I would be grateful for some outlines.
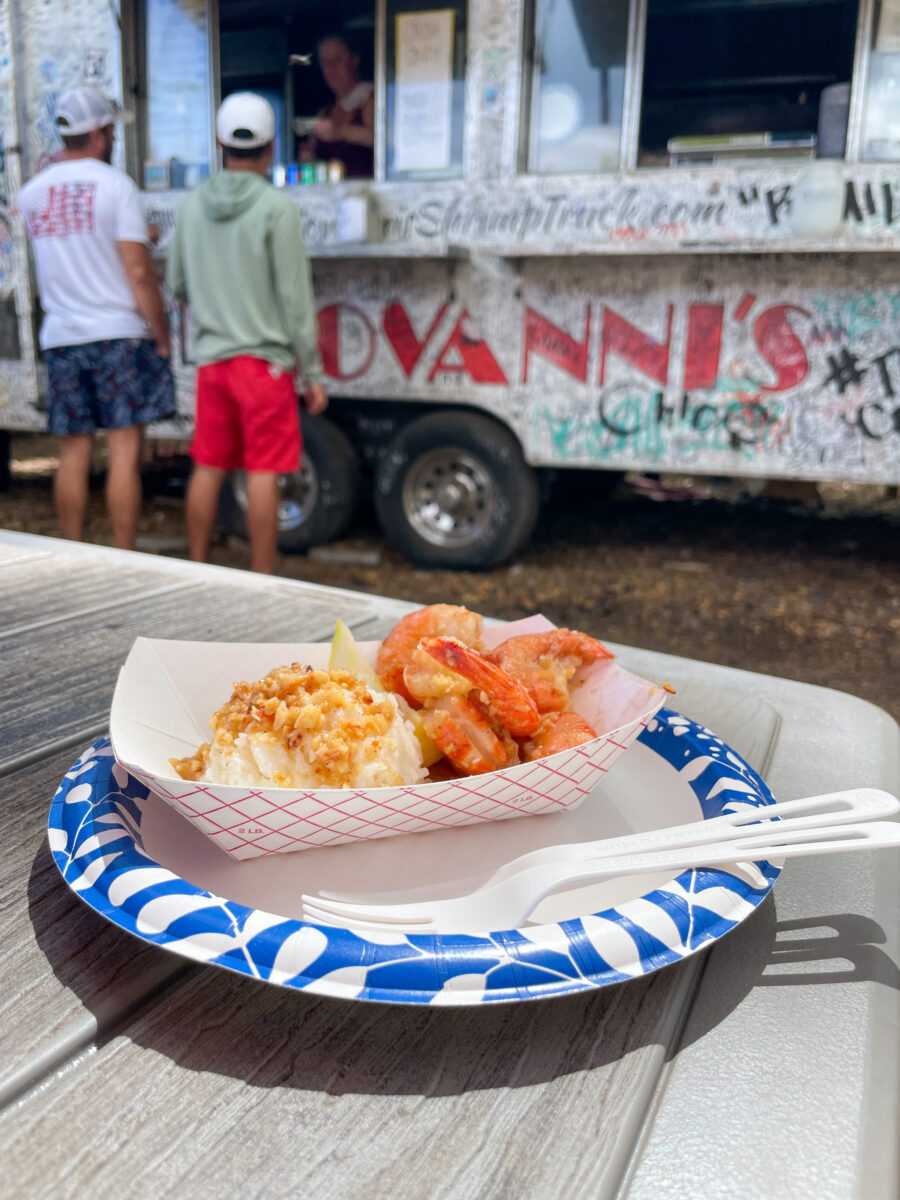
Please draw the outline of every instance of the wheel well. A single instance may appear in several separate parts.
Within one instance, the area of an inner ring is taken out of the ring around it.
[[[521,442],[513,429],[494,414],[479,406],[466,404],[449,404],[415,401],[375,400],[360,400],[356,398],[330,397],[327,415],[349,436],[366,468],[372,469],[384,449],[402,427],[425,415],[469,413],[488,419],[517,440],[521,450]]]

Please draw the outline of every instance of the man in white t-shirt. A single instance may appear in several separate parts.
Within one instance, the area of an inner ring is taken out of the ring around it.
[[[175,414],[174,387],[169,362],[169,328],[156,273],[150,256],[148,230],[134,181],[111,165],[115,123],[124,117],[111,103],[91,88],[77,88],[60,95],[55,122],[65,147],[60,158],[21,188],[19,206],[31,240],[44,313],[40,341],[48,371],[48,430],[61,436],[60,462],[55,481],[55,497],[63,536],[80,541],[87,507],[93,438],[97,428],[106,431],[109,467],[105,494],[116,547],[133,549],[141,503],[140,461],[144,425]]]

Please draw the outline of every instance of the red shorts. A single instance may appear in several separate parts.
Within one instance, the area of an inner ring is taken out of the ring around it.
[[[302,445],[298,402],[292,374],[279,366],[251,356],[238,356],[231,359],[199,367],[197,375],[195,428],[190,454],[195,464],[229,470],[243,468],[249,471],[287,473],[299,470]]]

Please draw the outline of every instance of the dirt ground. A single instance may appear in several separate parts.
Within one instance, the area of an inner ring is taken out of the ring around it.
[[[818,498],[791,494],[813,490],[783,488],[784,496],[749,494],[739,482],[696,480],[709,497],[655,500],[624,483],[609,497],[598,496],[597,477],[591,472],[561,473],[531,541],[513,562],[486,573],[414,569],[386,544],[369,516],[362,513],[347,539],[304,555],[282,558],[280,575],[417,601],[460,603],[490,615],[513,618],[540,611],[559,624],[579,628],[606,639],[837,688],[868,699],[900,718],[900,498],[885,486],[820,485]],[[51,490],[55,445],[50,437],[14,438],[12,487],[0,495],[0,527],[55,535]],[[139,549],[184,557],[183,501],[178,488],[148,464]],[[102,463],[99,459],[86,537],[98,543],[110,542],[102,495]],[[230,567],[246,565],[246,546],[224,537],[214,546],[212,562]]]

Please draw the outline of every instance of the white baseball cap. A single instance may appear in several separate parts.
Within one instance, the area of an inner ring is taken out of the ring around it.
[[[219,107],[216,119],[216,132],[219,141],[224,147],[254,149],[268,145],[275,138],[275,115],[271,104],[263,97],[253,92],[237,92],[228,96]]]
[[[117,122],[127,122],[133,120],[132,114],[124,112],[114,101],[108,99],[90,87],[77,87],[61,94],[57,103],[55,121],[56,127],[61,136],[75,136],[85,134],[111,125]]]

